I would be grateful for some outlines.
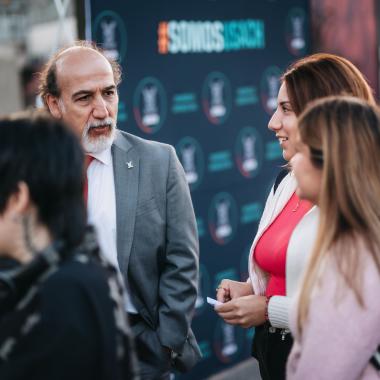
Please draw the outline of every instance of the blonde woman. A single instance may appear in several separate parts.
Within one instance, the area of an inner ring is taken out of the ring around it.
[[[298,183],[297,195],[318,205],[320,212],[320,222],[315,245],[304,278],[299,298],[291,310],[290,325],[295,341],[287,366],[287,380],[316,379],[336,380],[379,379],[380,373],[370,361],[380,342],[380,171],[380,115],[377,108],[361,100],[350,97],[333,97],[313,103],[300,117],[298,126],[300,139],[298,150],[290,162]],[[298,233],[296,228],[293,238]]]

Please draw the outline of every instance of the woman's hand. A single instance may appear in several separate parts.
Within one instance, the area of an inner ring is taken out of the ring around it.
[[[265,322],[266,300],[266,296],[250,295],[232,299],[231,301],[215,306],[215,310],[225,322],[234,325],[238,325],[244,328],[261,325]]]
[[[237,298],[253,294],[253,292],[251,284],[246,282],[242,282],[225,279],[222,280],[217,289],[216,297],[218,301],[223,303],[231,300]]]

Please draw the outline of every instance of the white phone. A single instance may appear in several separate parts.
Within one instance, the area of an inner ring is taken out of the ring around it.
[[[208,303],[213,306],[222,305],[222,302],[216,300],[210,297],[207,297],[207,303]]]

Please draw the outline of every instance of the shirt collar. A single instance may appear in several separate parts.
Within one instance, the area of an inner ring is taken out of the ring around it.
[[[91,153],[90,155],[105,165],[107,165],[107,166],[112,164],[112,161],[111,148],[108,148],[98,153]]]

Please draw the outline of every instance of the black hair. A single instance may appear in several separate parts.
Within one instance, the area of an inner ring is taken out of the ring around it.
[[[66,248],[74,247],[82,241],[86,224],[86,213],[83,196],[83,169],[84,155],[79,140],[63,123],[40,113],[26,113],[1,119],[0,120],[0,214],[4,212],[9,197],[17,191],[19,182],[24,181],[29,189],[31,200],[38,210],[38,221],[46,226],[54,239],[63,242]]]

